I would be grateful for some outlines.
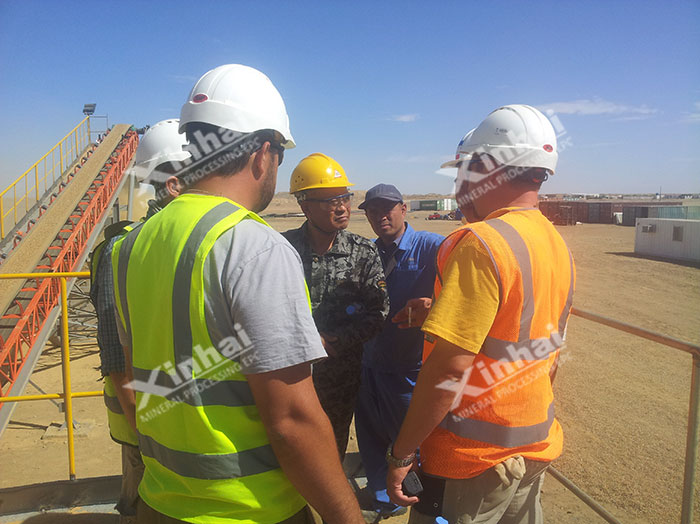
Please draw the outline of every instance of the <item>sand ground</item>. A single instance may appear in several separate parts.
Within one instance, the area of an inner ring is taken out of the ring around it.
[[[565,431],[565,451],[554,465],[625,523],[678,522],[680,511],[691,365],[691,356],[573,316],[569,326],[566,352],[569,356],[560,368],[555,385],[557,415]],[[577,264],[578,280],[574,306],[696,343],[700,342],[700,269],[670,262],[633,257],[634,228],[590,224],[558,228],[572,249]],[[48,428],[62,423],[62,415],[50,402],[21,403],[17,408],[0,445],[0,487],[18,486],[67,478],[67,452],[64,438],[43,438]],[[115,474],[120,472],[119,449],[108,437],[105,409],[101,398],[76,399],[74,411],[82,433],[75,442],[78,478]],[[582,523],[603,521],[549,476],[543,489],[543,503],[547,522]],[[97,350],[91,340],[74,341],[71,348],[74,391],[100,390]],[[31,380],[50,393],[60,389],[60,349],[47,346]],[[456,222],[425,221],[426,212],[408,214],[412,227],[446,234],[457,226]],[[373,235],[362,214],[355,212],[349,229],[365,236]],[[269,218],[270,225],[281,231],[301,225],[303,218]],[[277,198],[266,212],[279,213],[297,210],[291,198]],[[36,392],[29,385],[26,393]]]

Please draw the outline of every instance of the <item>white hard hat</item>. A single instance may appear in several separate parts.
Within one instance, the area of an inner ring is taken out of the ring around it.
[[[181,111],[179,131],[183,133],[186,124],[192,122],[200,122],[242,133],[250,133],[261,130],[270,129],[277,131],[284,137],[285,141],[282,145],[286,148],[294,148],[295,144],[289,128],[289,120],[284,102],[280,94],[268,77],[256,69],[238,64],[229,64],[220,66],[207,72],[197,81]]]
[[[464,151],[462,146],[466,143],[468,143],[475,129],[472,129],[462,138],[458,144],[457,149],[455,156],[455,159],[444,163],[439,167],[443,168],[458,167],[459,163],[466,160],[471,156],[471,152]]]
[[[170,119],[158,122],[145,132],[134,155],[134,163],[133,172],[139,182],[146,183],[155,182],[162,182],[166,180],[160,180],[154,169],[161,164],[172,161],[181,162],[189,157],[190,153],[181,148],[187,144],[185,136],[178,133],[179,119]]]
[[[458,152],[468,155],[475,153],[488,153],[501,164],[520,167],[535,167],[547,169],[554,173],[558,158],[556,134],[550,121],[537,109],[531,106],[518,104],[500,107],[488,115],[477,128],[468,134]]]

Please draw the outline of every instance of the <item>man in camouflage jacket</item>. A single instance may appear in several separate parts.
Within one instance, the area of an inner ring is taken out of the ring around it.
[[[347,191],[348,181],[338,163],[326,155],[314,154],[302,161],[292,174],[292,192],[296,195],[307,220],[300,228],[282,233],[299,253],[303,263],[314,319],[329,357],[313,365],[313,380],[319,399],[331,422],[341,458],[344,456],[360,382],[363,343],[380,333],[389,310],[389,303],[381,261],[376,247],[370,240],[345,230],[349,222],[350,206],[350,195]],[[341,185],[326,185],[313,176],[319,165],[330,164],[335,172],[343,174],[328,183]],[[314,188],[304,189],[310,180],[317,180]]]

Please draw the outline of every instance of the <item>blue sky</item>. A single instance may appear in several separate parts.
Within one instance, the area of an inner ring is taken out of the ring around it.
[[[338,159],[357,188],[365,189],[379,182],[395,183],[404,193],[451,192],[452,180],[434,173],[441,162],[453,157],[458,140],[496,107],[514,102],[553,109],[566,130],[567,145],[561,152],[557,174],[543,188],[543,192],[658,192],[700,192],[700,2],[691,2],[423,2],[180,2],[138,2],[0,1],[0,187],[6,187],[80,120],[83,103],[97,102],[97,114],[109,114],[110,123],[150,124],[176,116],[196,79],[211,68],[227,63],[242,63],[260,69],[268,75],[284,97],[298,148],[288,152],[279,172],[278,191],[287,190],[290,173],[300,159],[316,150]]]

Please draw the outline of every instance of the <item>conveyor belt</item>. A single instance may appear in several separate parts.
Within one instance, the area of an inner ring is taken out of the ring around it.
[[[10,254],[0,268],[3,273],[23,273],[34,272],[35,268],[94,180],[106,161],[119,143],[123,135],[128,131],[130,126],[125,124],[117,124],[109,133],[85,163],[73,179],[60,194],[17,247]],[[22,287],[24,281],[16,280],[0,280],[0,313],[5,311]]]
[[[128,125],[116,125],[95,150],[1,266],[0,271],[5,274],[64,271],[74,271],[80,269],[95,241],[100,237],[102,228],[127,172],[138,142],[137,136]],[[4,312],[0,317],[0,396],[20,396],[59,314],[57,281],[44,279],[12,280],[0,280],[0,302]],[[0,404],[0,436],[11,416],[15,403]],[[68,293],[76,281],[68,281]]]

